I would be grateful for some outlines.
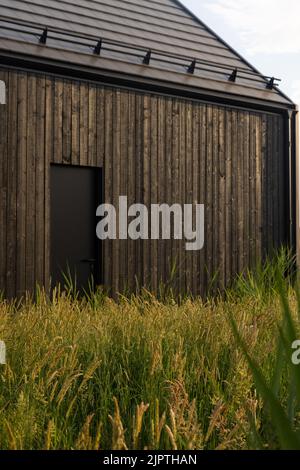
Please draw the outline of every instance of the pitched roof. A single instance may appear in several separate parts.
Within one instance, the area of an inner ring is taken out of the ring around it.
[[[266,88],[270,79],[263,76],[189,11],[178,0],[46,0],[1,0],[0,11],[0,50],[16,52],[33,56],[88,66],[104,71],[119,72],[138,77],[178,84],[199,89],[265,100],[290,105],[291,101],[275,87],[272,89]],[[45,28],[44,43],[39,41]]]

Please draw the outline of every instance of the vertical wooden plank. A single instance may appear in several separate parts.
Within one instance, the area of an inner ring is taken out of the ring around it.
[[[71,119],[72,134],[71,137],[71,159],[72,165],[76,166],[80,164],[80,82],[74,81],[71,85],[71,98],[72,102]]]
[[[151,157],[151,97],[148,95],[143,95],[143,142],[142,146],[143,158],[143,203],[149,208],[151,201],[150,181],[151,175],[150,161]],[[151,278],[151,270],[150,247],[150,240],[144,240],[143,243],[143,285],[150,288]]]
[[[63,81],[57,77],[54,82],[54,119],[53,123],[54,127],[54,136],[53,134],[54,142],[54,152],[53,157],[54,163],[61,164],[63,161],[63,131],[62,133],[63,125],[63,104],[64,88]]]
[[[136,119],[135,126],[136,140],[135,145],[136,165],[135,172],[136,170],[135,191],[135,203],[143,203],[143,190],[144,186],[143,173],[143,139],[144,125],[143,121],[144,105],[144,100],[143,96],[138,92],[135,99],[136,103],[135,108],[135,113]],[[138,292],[143,282],[143,241],[138,239],[135,243],[135,255],[136,257],[135,261],[136,289]]]
[[[89,124],[89,84],[82,82],[80,84],[80,166],[88,166],[88,156],[89,150],[88,146]]]
[[[232,173],[235,171],[232,164],[232,113],[230,109],[226,109],[225,114],[226,127],[225,134],[225,156],[226,164],[225,172],[226,170],[225,196],[225,200],[226,240],[225,244],[226,260],[226,276],[225,283],[227,288],[230,284],[231,279],[232,281],[232,274],[233,270],[232,265],[232,259],[234,255],[232,248],[232,225],[233,203]]]
[[[113,164],[112,160],[113,156],[112,150],[113,130],[113,110],[112,106],[113,100],[113,94],[111,89],[106,89],[105,94],[105,150],[104,173],[104,202],[108,204],[112,203],[113,185]],[[112,240],[105,240],[103,243],[103,251],[104,255],[103,262],[103,266],[104,282],[108,288],[112,289],[113,266]]]
[[[172,173],[173,151],[173,137],[172,133],[173,123],[173,98],[166,98],[165,125],[165,172],[164,176],[166,181],[164,184],[164,191],[167,204],[171,206],[174,202],[172,198],[172,191],[173,177]],[[170,240],[165,242],[165,264],[164,269],[165,273],[163,279],[165,283],[170,284],[171,280],[172,252],[172,240]]]
[[[17,133],[18,137],[17,142],[17,222],[16,233],[17,239],[16,252],[13,254],[17,256],[16,269],[16,293],[18,297],[23,295],[25,293],[26,285],[26,214],[27,194],[27,184],[26,186],[27,170],[26,160],[27,154],[27,91],[27,73],[18,73],[18,110]]]
[[[200,252],[198,270],[199,271],[200,283],[201,283],[199,292],[203,297],[207,289],[207,262],[208,244],[209,242],[208,237],[209,237],[207,225],[208,225],[208,214],[207,205],[208,201],[207,186],[207,162],[206,158],[207,146],[207,134],[208,136],[207,127],[207,106],[203,104],[204,105],[200,105],[200,138],[199,159],[198,163],[199,167],[199,178],[200,182],[199,187],[199,195],[201,204],[204,204],[205,208],[205,242],[204,249]]]
[[[231,151],[232,159],[232,207],[231,222],[232,256],[232,276],[235,277],[238,272],[239,265],[238,260],[239,255],[238,250],[238,184],[237,174],[238,160],[242,157],[238,152],[238,144],[237,140],[238,130],[238,113],[235,109],[232,112],[232,122],[231,131],[232,141]]]
[[[197,102],[193,104],[192,119],[192,162],[191,169],[187,171],[191,173],[192,197],[193,204],[202,204],[203,202],[202,198],[200,194],[200,179],[201,181],[200,172],[200,136],[201,131],[200,126],[200,106]],[[200,252],[194,252],[192,255],[192,260],[190,269],[191,281],[191,288],[194,295],[198,295],[202,292],[200,292],[201,283],[199,266],[200,260]]]
[[[237,241],[238,259],[238,269],[239,273],[243,272],[245,267],[244,260],[244,199],[244,170],[245,155],[244,148],[244,134],[245,116],[245,112],[239,110],[238,115],[238,132],[237,136],[238,140],[237,167],[237,199],[238,235]]]
[[[207,249],[206,258],[206,285],[208,289],[213,276],[213,244],[214,240],[215,232],[213,225],[213,156],[213,108],[210,104],[207,107],[207,125],[206,160],[206,221],[207,219],[206,228],[206,245]]]
[[[119,170],[119,195],[128,197],[128,183],[130,179],[134,177],[129,171],[129,160],[128,162],[129,154],[128,150],[129,138],[129,95],[129,91],[120,91],[120,98],[119,110],[120,114],[120,138],[118,154],[119,152],[119,162],[116,166]],[[119,240],[119,259],[120,281],[119,288],[122,293],[126,293],[129,287],[128,270],[128,250],[129,240]]]
[[[22,183],[23,177],[19,179],[24,188],[24,194],[26,200],[25,213],[25,220],[26,234],[22,246],[24,242],[26,253],[26,291],[31,292],[35,289],[35,245],[36,203],[36,195],[35,191],[36,179],[36,153],[37,99],[37,82],[36,75],[28,74],[27,81],[27,115],[24,103],[24,122],[18,121],[23,128],[21,132],[24,133],[24,153],[21,149],[20,159],[25,160],[26,170],[24,168],[24,180]],[[20,90],[21,97],[26,89],[22,87]],[[25,151],[25,145],[27,145],[27,149]]]
[[[96,100],[97,98],[96,112],[97,120],[96,124],[97,128],[96,132],[97,134],[97,146],[96,165],[98,168],[102,168],[104,164],[105,152],[105,87],[97,87],[97,93]]]
[[[181,149],[180,144],[180,103],[178,99],[174,97],[173,106],[173,118],[172,141],[173,141],[172,148],[172,202],[179,204],[181,203],[180,196],[179,177],[180,179],[180,153]],[[172,242],[172,253],[170,267],[170,271],[175,271],[174,279],[172,283],[175,292],[179,294],[180,288],[180,281],[181,273],[180,258],[178,254],[180,247],[179,242],[173,239]]]
[[[278,250],[280,245],[280,219],[279,215],[280,205],[280,199],[282,196],[279,191],[279,161],[280,157],[279,146],[279,116],[274,116],[272,120],[273,121],[272,130],[272,135],[273,147],[272,158],[273,162],[272,166],[273,170],[273,183],[272,181],[273,189],[273,195],[272,199],[273,205],[273,241],[275,250]]]
[[[256,116],[255,129],[256,129],[255,136],[256,140],[255,144],[256,148],[255,147],[256,175],[255,179],[256,185],[256,235],[256,261],[261,260],[263,255],[262,250],[262,243],[263,231],[262,227],[263,221],[263,199],[262,176],[262,118],[261,114]]]
[[[50,222],[50,165],[54,160],[55,147],[54,138],[54,129],[56,124],[54,123],[55,115],[55,82],[53,78],[46,78],[45,115],[45,154],[44,158],[45,180],[44,214],[45,229],[44,248],[45,258],[44,267],[45,287],[47,292],[50,288],[51,276],[50,256],[51,252],[51,239],[50,235],[51,231]]]
[[[250,182],[249,189],[249,252],[249,265],[251,269],[255,269],[256,259],[256,238],[258,235],[258,230],[256,224],[256,124],[256,115],[251,112],[249,124],[250,128],[249,153],[249,178]]]
[[[63,155],[62,154],[63,159],[63,163],[68,165],[72,163],[72,83],[68,80],[63,81],[63,119],[62,123]]]
[[[193,188],[193,119],[193,109],[194,105],[190,102],[186,102],[186,146],[185,169],[185,190],[183,194],[184,198],[183,200],[183,204],[190,204],[194,205],[195,201],[193,195],[194,197]],[[191,252],[186,251],[185,240],[184,245],[182,249],[183,255],[185,262],[185,284],[184,288],[185,292],[191,294],[193,289],[193,274],[192,270],[193,266],[193,261],[198,255],[197,251]],[[193,221],[194,222],[194,216],[195,212],[193,209]],[[193,223],[194,227],[196,223]]]
[[[218,165],[219,169],[219,178],[218,211],[218,217],[217,230],[219,234],[218,252],[219,266],[219,277],[220,283],[219,287],[223,289],[225,288],[226,270],[226,199],[226,174],[225,139],[225,110],[221,107],[219,110],[219,142],[218,155],[219,161]]]
[[[103,86],[99,87],[99,85],[96,89],[96,150],[95,163],[96,167],[102,169],[102,184],[105,184],[105,171],[104,167],[105,157],[105,90]],[[102,282],[104,282],[104,276],[103,267],[105,263],[105,251],[103,241],[101,244],[101,264]],[[99,195],[99,201],[104,197],[104,192],[102,188],[102,194]]]
[[[97,91],[95,86],[90,84],[88,94],[88,110],[89,114],[88,123],[88,165],[91,167],[97,167],[97,140],[96,142],[97,124],[96,108],[97,102]]]
[[[112,141],[113,156],[112,160],[113,166],[113,190],[112,199],[114,207],[118,208],[119,204],[120,188],[120,176],[121,142],[121,93],[119,89],[113,91],[113,143]],[[113,241],[112,248],[113,277],[113,289],[115,293],[120,293],[120,283],[121,279],[120,266],[120,256],[122,256],[120,249],[120,242],[118,236],[117,239]],[[117,224],[118,228],[119,231],[119,224]]]
[[[211,281],[215,280],[212,287],[212,293],[216,293],[216,284],[220,278],[220,269],[218,257],[220,238],[220,232],[219,234],[220,227],[218,226],[219,210],[218,206],[219,204],[219,138],[219,108],[213,105],[213,120],[212,129],[213,133],[212,142],[212,203],[211,207],[212,213],[212,225],[213,229],[210,236],[212,237],[212,260]]]
[[[171,180],[166,178],[166,114],[167,98],[163,97],[158,97],[158,121],[157,125],[158,131],[158,148],[157,171],[157,179],[158,183],[157,190],[157,202],[160,204],[167,203],[166,187],[170,184]],[[158,243],[158,283],[166,283],[166,248],[168,244],[169,240],[160,240]]]
[[[243,236],[243,269],[249,268],[250,236],[249,238],[250,223],[250,216],[251,212],[250,205],[250,164],[249,145],[250,131],[249,127],[250,117],[248,112],[244,112],[244,129],[243,134],[244,144],[243,173],[242,179],[243,181],[243,208],[244,218],[243,227],[244,231]]]
[[[179,171],[177,187],[177,202],[183,207],[185,201],[186,193],[186,169],[187,147],[187,101],[180,100],[179,104],[180,116],[179,141],[179,147],[180,151],[179,158]],[[186,291],[186,254],[184,245],[185,241],[180,239],[176,244],[178,252],[178,268],[179,294],[184,295]]]
[[[266,256],[268,251],[268,241],[269,237],[268,230],[268,197],[269,193],[268,188],[268,175],[267,177],[268,169],[268,158],[267,135],[267,117],[264,113],[262,116],[262,147],[261,151],[262,165],[262,225],[263,229],[262,240],[262,256],[263,260]]]
[[[35,252],[35,262],[36,282],[42,288],[45,284],[44,268],[46,255],[44,250],[45,230],[45,174],[46,170],[45,165],[45,118],[46,108],[45,104],[46,96],[46,81],[45,76],[37,76],[37,111],[36,134],[36,173],[35,177],[36,181],[36,191],[35,195],[36,203],[36,213],[35,236],[36,241]]]
[[[274,237],[273,214],[274,186],[274,157],[273,125],[273,116],[269,115],[266,117],[267,123],[267,137],[266,135],[267,143],[267,151],[266,155],[267,161],[266,175],[267,183],[267,243],[267,250],[269,255],[274,248]]]
[[[151,204],[157,204],[158,200],[158,98],[155,96],[151,96],[150,101],[151,110],[150,113],[150,124],[151,128],[150,137],[150,156],[151,160],[150,167],[150,203],[148,207],[149,211]],[[150,240],[150,258],[151,288],[155,294],[157,292],[158,284],[158,240]]]
[[[128,168],[127,177],[127,188],[128,202],[129,206],[136,203],[136,181],[137,177],[136,170],[137,166],[136,143],[136,96],[134,92],[130,92],[128,98],[127,120],[128,130],[128,162],[124,161],[123,165]],[[129,239],[128,242],[127,273],[128,286],[132,292],[135,288],[135,281],[136,271],[135,267],[136,247],[136,241]]]
[[[16,268],[17,270],[16,257],[17,217],[17,171],[18,149],[18,134],[16,137],[16,132],[18,132],[18,73],[10,71],[9,73],[8,94],[8,111],[8,150],[7,171],[8,181],[7,204],[7,234],[6,238],[7,246],[7,294],[8,298],[16,297]]]
[[[286,246],[286,227],[288,223],[287,220],[287,216],[285,208],[285,204],[283,195],[285,194],[285,166],[286,164],[284,148],[284,120],[282,116],[279,116],[278,141],[279,152],[278,179],[279,205],[279,241],[281,246]]]

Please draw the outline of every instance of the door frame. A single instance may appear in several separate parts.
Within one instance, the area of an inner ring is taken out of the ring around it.
[[[51,193],[52,189],[51,180],[51,168],[54,167],[72,168],[93,170],[96,178],[95,185],[95,208],[96,208],[103,203],[104,193],[104,171],[103,167],[97,167],[85,165],[72,165],[68,164],[51,162],[50,165],[50,179],[49,183],[50,196],[49,200],[50,204],[50,218],[49,231],[50,263],[49,265],[50,269],[50,274],[49,278],[51,279],[52,271],[51,263],[52,255],[52,242],[51,237],[52,229],[51,225],[52,221],[52,214]],[[103,246],[101,240],[99,240],[96,234],[97,221],[96,210],[94,219],[95,223],[94,229],[95,237],[95,256],[97,261],[94,272],[94,285],[95,291],[100,284],[101,286],[104,282],[103,261]]]

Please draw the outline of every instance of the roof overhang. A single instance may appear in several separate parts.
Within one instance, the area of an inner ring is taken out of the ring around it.
[[[280,95],[265,89],[263,98],[256,96],[252,88],[228,83],[224,93],[224,85],[216,80],[196,79],[192,75],[164,71],[164,80],[161,79],[161,70],[154,67],[149,68],[139,64],[133,65],[119,60],[93,57],[67,50],[60,50],[60,60],[57,60],[58,50],[51,48],[44,48],[38,45],[22,43],[23,49],[20,54],[21,41],[1,38],[0,56],[2,64],[17,68],[30,69],[44,73],[63,75],[67,77],[96,81],[115,86],[134,88],[166,94],[219,103],[257,109],[263,109],[275,112],[279,110],[297,110],[297,106]]]
[[[244,104],[251,101],[289,109],[295,109],[294,103],[278,87],[279,78],[264,76],[206,25],[177,0],[129,0],[125,3],[121,0],[95,0],[91,2],[75,2],[71,0],[64,0],[63,5],[58,2],[45,2],[29,0],[2,0],[0,20],[0,52],[13,58],[18,54],[24,56],[24,60],[34,62],[43,71],[50,63],[69,70],[89,69],[98,80],[102,77],[116,77],[149,87],[152,82],[164,89],[168,88],[186,93],[209,95],[214,101],[222,96]]]

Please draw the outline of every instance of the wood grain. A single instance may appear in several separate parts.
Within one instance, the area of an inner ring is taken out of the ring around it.
[[[0,78],[7,83],[8,93],[7,107],[1,108],[0,149],[1,186],[0,215],[0,288],[10,297],[34,290],[36,283],[49,288],[51,272],[50,261],[50,164],[60,164],[103,168],[104,202],[118,206],[119,195],[127,195],[129,204],[143,203],[150,209],[151,204],[182,204],[200,203],[205,205],[205,248],[200,252],[186,253],[184,241],[172,240],[104,241],[103,246],[103,271],[104,283],[113,293],[138,286],[145,286],[156,292],[161,282],[168,283],[172,267],[177,266],[172,286],[179,293],[190,292],[203,295],[212,287],[212,281],[217,273],[219,281],[214,290],[230,285],[236,274],[254,265],[271,251],[287,241],[287,214],[285,209],[286,175],[286,162],[284,158],[284,119],[282,115],[234,109],[183,99],[126,90],[39,74],[0,69]]]

